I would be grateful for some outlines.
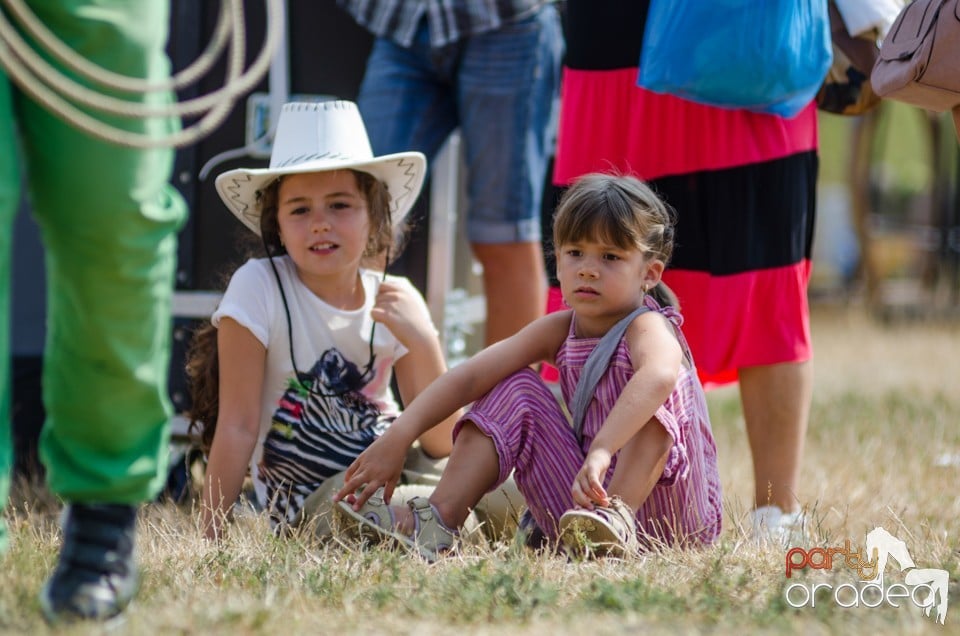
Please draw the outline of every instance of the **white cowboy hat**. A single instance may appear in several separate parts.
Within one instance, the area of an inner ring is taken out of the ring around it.
[[[215,181],[216,190],[228,209],[253,232],[260,236],[260,210],[257,204],[257,193],[282,175],[342,169],[352,169],[368,173],[386,183],[391,199],[391,221],[396,225],[406,216],[418,197],[426,175],[426,157],[420,152],[404,152],[374,157],[357,105],[348,101],[328,101],[317,103],[287,103],[282,108],[273,145],[269,167],[261,169],[235,169],[220,174]]]

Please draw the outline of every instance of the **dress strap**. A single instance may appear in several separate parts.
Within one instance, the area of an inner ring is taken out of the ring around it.
[[[642,305],[614,325],[600,340],[588,357],[585,363],[571,401],[570,410],[572,417],[574,432],[577,438],[578,442],[582,442],[582,436],[583,422],[587,408],[593,397],[594,391],[599,380],[605,372],[614,353],[627,328],[636,317],[652,309]]]
[[[688,343],[682,331],[681,327],[684,321],[683,317],[677,309],[670,305],[664,306],[660,306],[655,299],[648,295],[644,299],[645,305],[651,309],[658,312],[666,318],[673,328],[674,333],[681,346],[684,357],[688,364],[689,368],[693,369],[695,365]]]

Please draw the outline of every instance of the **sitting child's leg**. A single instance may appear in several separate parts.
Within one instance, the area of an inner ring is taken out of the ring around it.
[[[582,464],[584,455],[555,396],[534,371],[525,369],[510,376],[475,404],[458,424],[455,435],[470,431],[471,445],[476,437],[484,438],[494,454],[493,471],[483,475],[482,483],[485,493],[503,482],[513,470],[515,480],[535,520],[548,538],[555,538],[557,519],[572,506],[571,485]],[[448,493],[439,487],[432,498],[445,520],[444,512],[449,503],[443,499]],[[456,491],[462,482],[450,479],[450,492]],[[447,472],[456,461],[452,455]],[[457,438],[454,454],[461,439]]]
[[[495,487],[499,482],[499,463],[497,451],[492,440],[469,421],[460,421],[457,426],[454,446],[441,479],[430,499],[445,524],[454,529],[462,526],[470,511],[480,500],[484,494]]]
[[[343,485],[345,473],[341,472],[328,479],[315,491],[305,499],[303,508],[294,525],[305,524],[317,538],[327,540],[335,535],[333,518],[335,506],[332,497]],[[407,509],[406,502],[416,497],[427,498],[433,493],[434,486],[425,484],[398,484],[394,490],[390,504],[400,509]],[[464,520],[462,527],[472,538],[481,525],[475,515],[471,514]],[[413,528],[412,518],[407,525]]]
[[[497,454],[491,439],[472,426],[462,427],[439,483],[430,497],[415,497],[403,504],[397,501],[400,487],[396,489],[390,503],[383,500],[383,489],[379,490],[355,512],[348,500],[342,500],[334,508],[336,513],[346,519],[360,522],[359,532],[363,535],[365,529],[382,538],[391,537],[417,550],[430,561],[451,547],[458,535],[458,529],[468,526],[467,522],[472,516],[472,509],[486,492],[494,486],[498,476]],[[428,538],[421,535],[424,528],[432,535]]]
[[[616,466],[607,488],[608,496],[618,496],[634,511],[640,510],[655,487],[663,472],[670,450],[673,445],[673,439],[658,421],[652,419],[618,452]]]
[[[440,534],[445,546],[484,494],[500,485],[513,471],[517,485],[537,523],[549,539],[557,536],[557,522],[564,511],[572,507],[571,484],[582,463],[584,455],[567,420],[556,399],[536,373],[528,368],[508,377],[474,405],[470,412],[459,421],[455,430],[454,448],[440,481],[429,500],[418,498],[404,506],[385,506],[372,498],[356,512],[345,500],[338,503],[337,512],[357,521],[383,536],[392,536],[418,548],[423,556],[431,559],[444,548],[419,537],[419,529],[428,527],[432,534]]]

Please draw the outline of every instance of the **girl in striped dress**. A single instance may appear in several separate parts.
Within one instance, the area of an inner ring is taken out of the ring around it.
[[[808,296],[818,171],[818,138],[816,104],[812,102],[794,118],[708,106],[636,86],[649,0],[567,0],[565,27],[566,48],[554,180],[560,189],[584,174],[614,169],[646,180],[676,212],[677,249],[664,278],[685,309],[685,332],[698,363],[699,376],[706,389],[737,383],[753,464],[756,508],[747,524],[758,538],[788,539],[803,533],[804,521],[798,492],[813,383],[812,350]]]
[[[359,456],[347,471],[344,487],[338,494],[337,513],[359,522],[354,526],[370,535],[395,538],[429,559],[456,545],[457,531],[474,505],[513,472],[533,520],[544,536],[580,553],[626,555],[653,544],[691,545],[712,543],[720,531],[722,507],[716,452],[704,396],[691,355],[679,327],[681,320],[660,280],[673,248],[672,213],[644,183],[632,177],[594,174],[578,179],[562,198],[553,223],[558,278],[568,310],[551,313],[447,372],[421,393],[382,437]],[[403,462],[398,449],[471,401],[475,403],[454,429],[454,448],[438,487],[429,498],[413,498],[406,507],[387,506]],[[579,412],[574,397],[590,352],[604,346],[603,336],[621,322],[627,327],[609,348],[594,389],[588,392],[580,430],[571,427],[562,404],[529,366],[545,360],[559,368],[563,402],[571,412]]]

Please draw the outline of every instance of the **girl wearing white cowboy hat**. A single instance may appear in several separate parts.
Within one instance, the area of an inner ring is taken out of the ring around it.
[[[191,419],[210,454],[202,496],[204,529],[208,537],[218,537],[249,468],[259,503],[268,508],[276,526],[297,523],[309,512],[321,511],[310,502],[328,504],[338,482],[334,478],[391,425],[400,410],[390,388],[394,369],[402,401],[408,403],[446,369],[441,347],[423,297],[407,279],[371,269],[368,264],[389,262],[399,227],[421,190],[426,169],[425,157],[416,151],[373,157],[362,120],[354,103],[338,101],[322,103],[291,103],[282,108],[269,168],[231,170],[216,178],[216,189],[231,212],[263,240],[268,257],[247,261],[234,274],[210,324],[197,333],[188,362],[193,401]],[[420,448],[431,457],[445,457],[451,450],[452,419],[419,438]],[[416,441],[416,435],[395,449],[401,459]]]

